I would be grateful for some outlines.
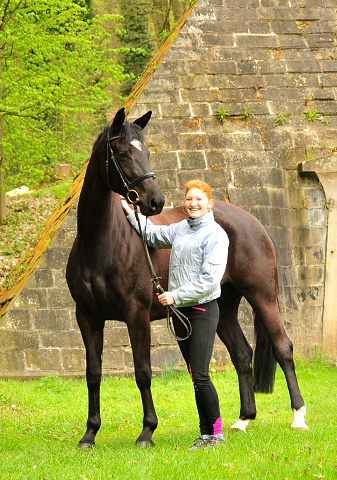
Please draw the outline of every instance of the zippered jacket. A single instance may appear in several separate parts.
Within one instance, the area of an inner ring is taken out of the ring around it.
[[[226,268],[228,253],[229,241],[226,232],[215,222],[213,212],[211,211],[197,219],[187,218],[180,222],[169,225],[155,225],[142,214],[138,214],[142,230],[145,234],[148,245],[157,249],[172,249],[170,257],[168,291],[172,292],[175,305],[179,307],[190,306],[206,303],[219,297],[221,293],[220,283]],[[139,232],[138,223],[133,211],[127,217],[134,228]]]

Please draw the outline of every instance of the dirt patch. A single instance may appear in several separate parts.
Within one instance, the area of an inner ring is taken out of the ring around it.
[[[27,250],[33,249],[39,239],[39,233],[43,228],[56,207],[58,200],[53,194],[46,194],[38,196],[27,194],[19,197],[6,197],[7,216],[6,222],[0,225],[0,285],[4,281],[6,277],[17,264]]]

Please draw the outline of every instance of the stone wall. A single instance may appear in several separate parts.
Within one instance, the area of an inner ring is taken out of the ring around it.
[[[280,306],[287,330],[298,354],[311,355],[313,350],[322,346],[324,321],[327,227],[330,203],[315,172],[297,168],[305,160],[320,158],[324,164],[326,154],[337,148],[336,89],[337,85],[336,16],[334,0],[306,0],[303,8],[291,0],[199,0],[181,32],[138,100],[130,115],[130,120],[152,109],[153,116],[146,130],[152,165],[169,206],[181,204],[183,187],[185,180],[198,176],[212,184],[215,198],[229,201],[253,213],[273,235],[278,248]],[[69,375],[84,374],[85,358],[83,346],[74,316],[74,306],[66,286],[64,276],[65,264],[75,233],[75,206],[62,225],[29,281],[0,324],[0,376]],[[109,322],[106,328],[103,363],[104,373],[125,372],[132,370],[132,358],[126,327],[120,322]],[[168,335],[164,321],[152,325],[152,364],[157,369],[173,363],[183,365],[175,343]],[[251,307],[243,302],[240,314],[240,321],[249,341],[253,343]],[[220,366],[227,362],[227,350],[217,341],[214,353],[215,364]],[[214,114],[225,106],[231,115],[221,123]],[[309,120],[310,112],[320,112],[316,119]],[[285,123],[279,124],[283,115]]]

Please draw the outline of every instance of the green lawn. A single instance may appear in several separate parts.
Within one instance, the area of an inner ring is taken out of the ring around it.
[[[238,385],[235,372],[230,368],[224,373],[213,374],[213,379],[220,397],[226,445],[206,451],[188,451],[199,433],[192,384],[187,374],[171,374],[153,379],[153,395],[160,424],[153,437],[155,448],[143,449],[135,447],[135,441],[141,430],[142,410],[139,393],[134,380],[127,378],[107,378],[102,383],[101,405],[102,409],[102,425],[93,448],[83,452],[75,447],[84,433],[87,411],[87,394],[85,381],[53,378],[23,382],[13,381],[0,381],[0,479],[78,480],[123,479],[239,479],[290,479],[337,478],[337,368],[316,363],[305,365],[301,362],[297,369],[300,386],[306,402],[309,432],[292,432],[290,428],[292,420],[289,398],[282,372],[278,369],[274,394],[256,396],[258,412],[257,420],[247,428],[247,434],[229,431],[229,427],[237,419],[239,411]]]

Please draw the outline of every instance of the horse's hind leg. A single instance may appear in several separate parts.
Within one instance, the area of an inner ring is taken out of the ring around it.
[[[158,422],[153,402],[151,390],[151,382],[152,374],[150,356],[150,341],[151,337],[150,326],[150,322],[148,318],[142,318],[139,313],[138,318],[134,317],[132,322],[128,322],[128,328],[132,349],[134,362],[136,382],[141,394],[144,415],[143,420],[143,429],[140,435],[136,441],[136,444],[141,447],[147,447],[154,446],[152,439],[152,435],[157,426]]]
[[[253,383],[252,368],[252,349],[244,336],[238,321],[238,309],[242,295],[230,284],[225,284],[222,288],[222,293],[218,301],[220,309],[220,318],[217,333],[220,338],[226,346],[236,370],[238,376],[241,406],[239,419],[231,428],[231,430],[237,430],[246,431],[246,427],[256,416],[256,410]]]
[[[263,325],[272,345],[274,356],[284,373],[289,391],[294,417],[292,425],[292,429],[298,429],[307,430],[308,428],[304,419],[306,409],[303,398],[300,392],[295,371],[293,356],[293,345],[286,333],[283,324],[280,314],[277,299],[273,301],[269,301],[255,292],[254,297],[249,294],[245,296],[252,306],[256,314],[256,321],[260,321]]]
[[[89,402],[89,410],[87,422],[87,430],[84,436],[79,443],[78,448],[85,449],[95,444],[95,436],[101,425],[100,410],[100,393],[101,373],[103,341],[103,330],[104,324],[100,323],[94,328],[80,307],[77,305],[76,312],[77,320],[86,349],[86,374]]]

